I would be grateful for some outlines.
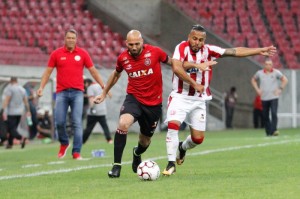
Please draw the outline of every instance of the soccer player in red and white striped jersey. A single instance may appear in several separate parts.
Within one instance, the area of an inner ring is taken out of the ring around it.
[[[172,63],[174,65],[182,65],[190,77],[203,87],[200,92],[199,92],[189,85],[182,81],[175,74],[173,77],[173,89],[169,97],[168,106],[167,117],[165,122],[168,124],[168,130],[166,140],[168,159],[168,163],[166,168],[163,172],[164,175],[171,175],[176,171],[175,160],[179,166],[183,163],[186,151],[195,147],[203,142],[206,128],[206,101],[212,99],[211,93],[209,87],[212,75],[212,65],[217,64],[214,60],[225,56],[244,57],[255,55],[271,56],[276,52],[276,48],[272,46],[260,48],[251,48],[241,47],[224,49],[216,46],[205,44],[206,36],[206,30],[200,25],[194,25],[191,30],[188,36],[188,40],[182,42],[176,46]],[[178,133],[180,126],[184,122],[190,126],[190,134],[183,142],[179,142]]]

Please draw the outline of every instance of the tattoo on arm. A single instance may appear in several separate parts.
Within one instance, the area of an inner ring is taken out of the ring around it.
[[[235,56],[236,54],[236,49],[232,48],[227,48],[229,49],[226,49],[223,55],[226,56]]]

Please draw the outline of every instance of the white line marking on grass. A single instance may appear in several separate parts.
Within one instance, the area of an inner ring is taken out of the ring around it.
[[[55,174],[62,173],[66,173],[83,170],[90,169],[92,169],[104,167],[111,167],[111,164],[102,164],[100,165],[96,165],[84,166],[73,168],[54,170],[37,172],[28,174],[13,175],[7,176],[0,176],[0,181],[3,180],[16,179],[28,177],[34,177],[38,176]],[[300,139],[294,139],[292,140],[288,140],[276,142],[263,143],[261,144],[249,145],[230,147],[217,149],[207,150],[204,151],[191,153],[187,154],[187,156],[205,155],[213,153],[231,151],[245,149],[263,147],[274,145],[287,144],[287,143],[300,142]],[[148,158],[152,160],[166,159],[166,156],[158,156],[160,157]],[[130,162],[123,162],[122,164],[124,165],[131,164],[131,160]]]
[[[56,161],[54,162],[49,162],[46,164],[50,165],[63,164],[66,162],[62,161]]]
[[[30,164],[26,165],[24,165],[20,168],[29,168],[43,166],[40,164]]]

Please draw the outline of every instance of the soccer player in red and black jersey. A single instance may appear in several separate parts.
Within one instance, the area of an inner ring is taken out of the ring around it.
[[[133,123],[138,121],[140,128],[138,146],[133,148],[133,159],[132,166],[133,172],[137,173],[137,168],[141,160],[141,154],[145,152],[150,144],[154,132],[160,117],[162,109],[162,78],[160,61],[161,62],[171,65],[172,59],[159,47],[143,44],[143,39],[141,33],[136,30],[131,30],[127,35],[126,41],[127,49],[118,56],[116,69],[111,74],[101,95],[97,96],[94,101],[96,103],[101,103],[105,98],[108,92],[118,80],[123,70],[125,70],[128,76],[127,96],[121,108],[118,127],[115,134],[114,143],[114,162],[112,170],[108,172],[108,176],[112,178],[120,177],[122,155],[126,144],[128,130]],[[201,85],[196,83],[193,79],[187,76],[182,66],[179,66],[173,69],[174,73],[197,90],[202,89]]]
[[[205,44],[206,36],[206,30],[200,25],[194,25],[191,30],[188,36],[188,40],[182,42],[176,46],[173,56],[172,65],[182,65],[186,71],[187,75],[194,79],[197,83],[202,85],[202,91],[199,92],[176,76],[173,79],[173,89],[169,97],[168,104],[168,108],[166,122],[168,125],[168,130],[166,140],[168,159],[168,163],[162,174],[167,176],[171,175],[176,171],[175,164],[175,159],[178,165],[182,164],[184,160],[186,151],[195,147],[203,142],[206,125],[206,101],[212,99],[211,93],[209,87],[212,75],[212,65],[217,64],[214,60],[225,56],[242,57],[257,55],[271,56],[276,52],[276,48],[272,46],[260,48],[251,48],[241,47],[225,49],[217,46]],[[178,133],[180,126],[184,122],[190,126],[190,134],[183,142],[179,142]],[[209,70],[204,70],[202,66],[205,62]]]

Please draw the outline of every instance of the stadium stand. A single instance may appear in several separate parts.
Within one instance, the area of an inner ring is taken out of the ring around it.
[[[229,0],[223,1],[219,0],[215,1],[205,0],[169,0],[169,2],[174,3],[187,15],[205,26],[213,32],[229,42],[234,46],[247,46],[251,47],[264,46],[274,44],[278,49],[278,56],[274,56],[272,59],[277,68],[288,68],[293,69],[300,68],[299,26],[300,14],[300,1],[294,0],[287,1],[283,0],[272,0],[268,1],[258,0]],[[263,58],[257,55],[254,59],[261,62]]]
[[[0,35],[1,43],[0,52],[1,64],[23,65],[30,66],[41,66],[47,63],[48,56],[54,49],[63,45],[63,34],[67,29],[72,28],[76,29],[79,34],[78,45],[85,48],[92,56],[95,65],[103,65],[110,66],[110,64],[115,62],[116,58],[123,46],[123,40],[120,34],[112,31],[109,26],[105,25],[98,19],[93,17],[86,8],[84,0],[76,0],[78,1],[69,0],[37,1],[23,0],[15,1],[5,0],[0,2],[0,14],[1,20]]]

